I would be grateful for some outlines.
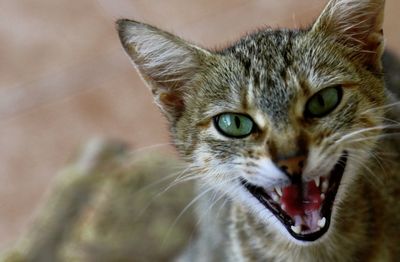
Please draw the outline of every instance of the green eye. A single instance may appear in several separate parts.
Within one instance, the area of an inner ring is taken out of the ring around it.
[[[214,118],[215,124],[219,132],[226,136],[230,137],[239,138],[243,138],[249,135],[253,130],[254,124],[251,118],[245,115],[232,113],[223,113]]]
[[[329,87],[322,90],[317,93],[311,97],[308,101],[306,105],[305,114],[306,117],[321,117],[325,116],[334,110],[339,104],[341,100],[343,92],[341,86],[336,86],[332,87]]]

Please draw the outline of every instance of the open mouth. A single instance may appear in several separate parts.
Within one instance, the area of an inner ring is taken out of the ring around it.
[[[299,240],[306,241],[315,241],[327,232],[330,224],[332,211],[335,198],[344,172],[347,161],[348,153],[345,151],[328,175],[318,177],[311,181],[294,183],[282,188],[276,186],[274,190],[269,190],[253,185],[242,179],[241,182],[244,187],[279,219],[293,237]]]

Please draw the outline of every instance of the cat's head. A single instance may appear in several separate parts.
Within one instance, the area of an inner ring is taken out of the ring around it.
[[[375,137],[381,130],[383,113],[381,108],[385,101],[380,58],[383,51],[382,25],[384,0],[332,0],[309,30],[278,30],[266,29],[244,37],[228,48],[216,51],[206,50],[152,26],[128,20],[118,20],[118,29],[122,44],[145,81],[150,87],[159,106],[170,122],[172,137],[180,154],[191,163],[192,169],[206,184],[227,194],[233,199],[241,203],[261,221],[280,229],[292,239],[304,241],[315,241],[328,232],[337,211],[336,204],[346,197],[347,185],[353,181],[356,172],[368,158],[376,143]]]

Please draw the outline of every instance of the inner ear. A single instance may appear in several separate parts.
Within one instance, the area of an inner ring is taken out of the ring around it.
[[[189,43],[174,35],[149,25],[126,19],[122,19],[117,22],[117,27],[122,45],[129,56],[135,65],[138,71],[146,83],[151,89],[157,103],[168,119],[172,121],[177,117],[181,115],[184,108],[184,96],[190,87],[190,82],[201,69],[202,63],[210,54],[208,51]]]
[[[384,7],[384,0],[331,0],[321,14],[311,29],[312,33],[322,34],[344,45],[354,49],[354,53],[353,57],[362,63],[368,70],[380,72],[382,70],[381,59],[384,49],[383,29]]]
[[[183,95],[179,92],[162,92],[162,93],[158,95],[158,101],[162,106],[164,111],[166,109],[166,113],[173,114],[171,115],[175,118],[179,118],[184,110],[185,109],[185,105]]]

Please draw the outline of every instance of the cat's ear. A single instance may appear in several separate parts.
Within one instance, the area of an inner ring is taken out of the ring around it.
[[[117,28],[122,45],[144,80],[151,89],[157,103],[168,118],[172,120],[180,116],[185,107],[184,100],[185,86],[200,69],[202,59],[209,53],[207,51],[188,43],[180,38],[171,34],[149,25],[126,19],[117,20]]]
[[[344,44],[354,48],[360,53],[359,59],[369,68],[374,71],[382,71],[381,59],[384,49],[383,28],[384,8],[385,0],[331,0],[313,26],[311,32],[321,32]]]

